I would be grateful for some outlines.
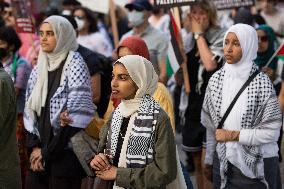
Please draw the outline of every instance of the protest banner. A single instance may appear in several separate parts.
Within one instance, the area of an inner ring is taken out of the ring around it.
[[[109,12],[109,1],[107,0],[78,0],[82,5],[82,6],[86,7],[95,12],[103,13],[104,14],[108,14]]]
[[[35,32],[35,28],[32,22],[31,18],[31,14],[29,9],[27,5],[27,1],[25,0],[12,0],[11,3],[12,7],[15,9],[16,15],[16,31],[19,33],[33,33]]]
[[[216,8],[220,10],[223,9],[229,9],[239,7],[243,7],[252,6],[255,4],[255,0],[213,0],[214,5],[215,3]],[[189,5],[191,5],[198,2],[198,0],[154,0],[154,5],[161,7],[167,8],[178,7]]]
[[[154,0],[154,5],[157,6],[167,8],[178,7],[182,6],[189,5],[195,2],[197,0]]]
[[[227,9],[235,8],[240,7],[247,7],[252,6],[256,3],[255,2],[254,0],[213,0],[213,1],[215,5],[218,10]]]

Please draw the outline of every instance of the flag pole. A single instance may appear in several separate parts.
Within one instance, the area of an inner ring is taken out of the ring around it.
[[[174,17],[175,20],[177,24],[179,32],[179,40],[177,40],[179,45],[179,48],[182,54],[183,58],[183,63],[180,65],[182,69],[184,82],[185,90],[186,94],[189,94],[190,92],[190,87],[189,76],[187,68],[187,59],[185,51],[183,45],[183,40],[181,34],[180,36],[181,24],[179,9],[176,7],[175,6],[172,10]]]
[[[117,24],[115,9],[116,7],[114,6],[116,6],[113,0],[109,0],[109,10],[111,21],[111,26],[114,40],[114,44],[115,48],[118,46],[119,42],[119,38]]]
[[[264,67],[268,67],[269,65],[275,57],[279,50],[283,47],[284,43],[284,42],[283,42],[274,53]]]

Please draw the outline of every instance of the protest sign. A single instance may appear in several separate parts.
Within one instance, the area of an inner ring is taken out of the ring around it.
[[[254,0],[213,0],[213,1],[215,5],[218,10],[225,9],[229,9],[239,7],[244,7],[253,6],[255,2]]]
[[[103,13],[104,14],[108,14],[109,10],[109,1],[107,0],[78,0],[82,5],[82,6],[86,7],[95,12]]]
[[[169,8],[174,7],[178,7],[182,6],[189,5],[195,2],[197,0],[154,0],[154,5],[161,7]]]

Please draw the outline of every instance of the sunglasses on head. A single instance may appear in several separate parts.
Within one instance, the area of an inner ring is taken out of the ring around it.
[[[260,42],[267,42],[268,40],[268,36],[258,36],[259,43]]]

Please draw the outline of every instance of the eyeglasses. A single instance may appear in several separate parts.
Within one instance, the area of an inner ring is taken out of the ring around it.
[[[258,36],[258,41],[261,42],[267,42],[268,40],[268,36]]]

